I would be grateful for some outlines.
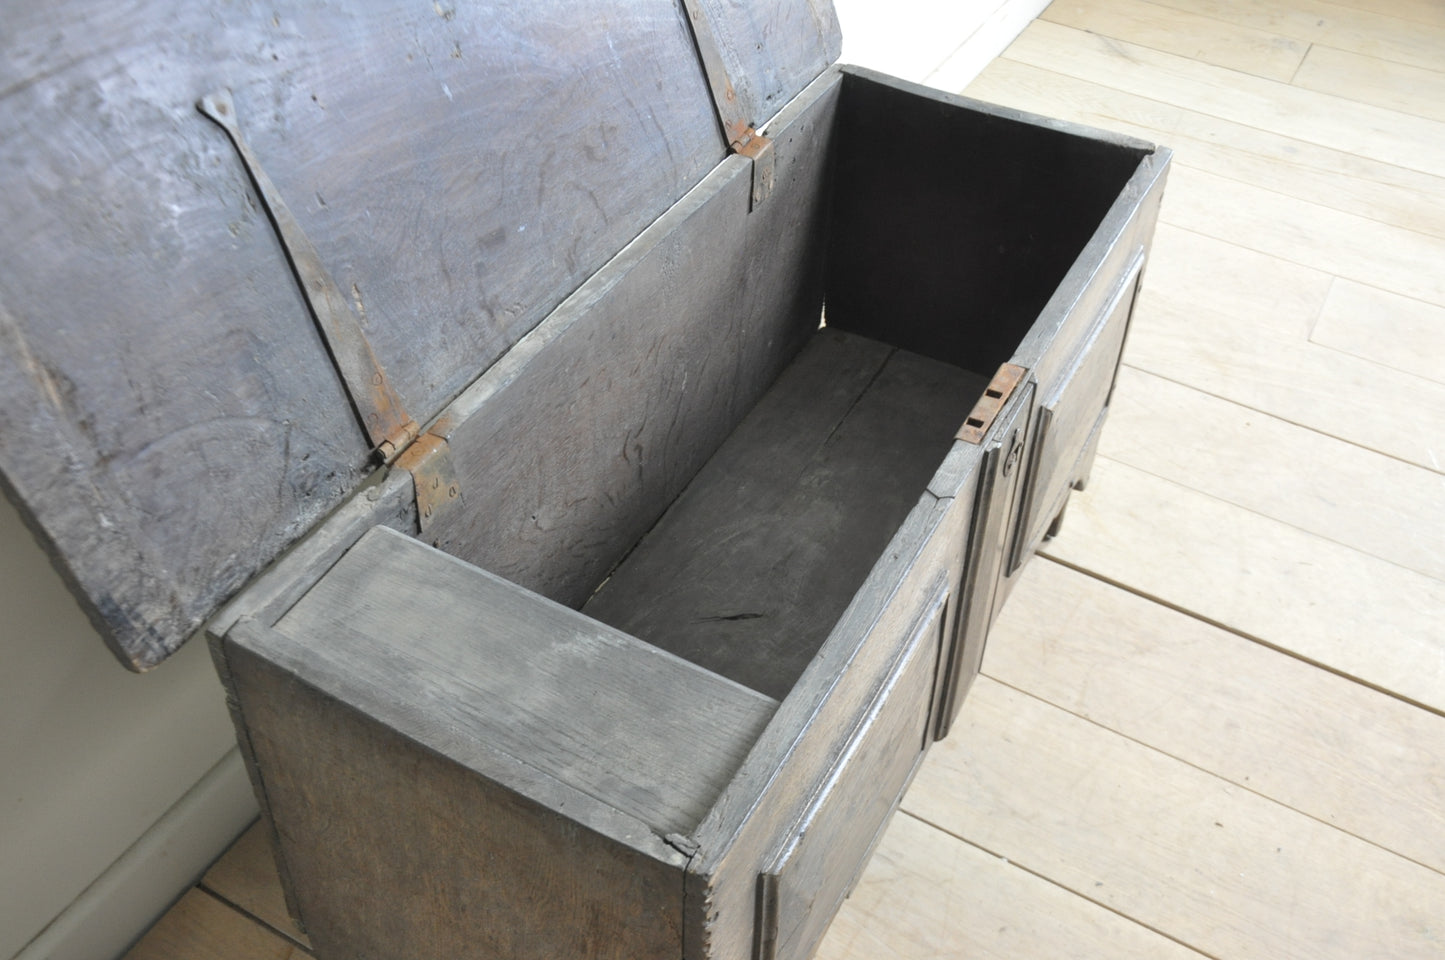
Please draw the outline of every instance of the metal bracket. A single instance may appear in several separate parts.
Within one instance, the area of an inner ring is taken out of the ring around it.
[[[775,167],[774,162],[773,141],[749,127],[741,140],[733,142],[731,146],[734,152],[752,160],[751,209],[755,209],[764,202],[773,191]]]
[[[957,439],[970,443],[977,444],[981,442],[1004,405],[1027,373],[1027,369],[1018,365],[1005,363],[1000,366],[981,397],[967,416],[963,425],[956,435]],[[1016,455],[1010,450],[1010,461],[1016,461]]]
[[[404,451],[395,464],[412,475],[416,499],[418,522],[423,533],[428,533],[435,524],[461,511],[464,505],[461,489],[447,439],[427,432],[421,436]]]
[[[727,70],[716,35],[703,7],[704,0],[683,0],[703,70],[709,86],[722,132],[730,150],[753,161],[751,201],[750,209],[755,209],[771,194],[774,182],[774,166],[771,140],[758,133],[738,102],[736,91]]]
[[[321,259],[241,133],[231,93],[225,89],[201,98],[196,108],[222,128],[229,137],[257,191],[321,333],[370,442],[384,463],[390,463],[418,436],[419,426],[407,413],[370,346],[358,318],[324,266]]]

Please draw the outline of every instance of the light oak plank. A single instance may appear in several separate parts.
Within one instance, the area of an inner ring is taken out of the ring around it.
[[[1434,869],[1445,872],[1445,717],[1415,707],[1060,565],[1045,561],[1030,565],[991,634],[983,671],[1000,681]]]
[[[1330,275],[1165,224],[1160,224],[1126,350],[1126,363],[1233,401],[1429,469],[1439,470],[1445,460],[1440,424],[1445,423],[1445,386],[1306,341],[1313,320],[1330,292]]]
[[[1047,555],[1376,686],[1445,712],[1445,584],[1105,457],[1097,460],[1088,490],[1072,498],[1062,534],[1047,546]]]
[[[1151,0],[1161,5],[1264,31],[1275,32],[1310,43],[1320,44],[1396,62],[1435,69],[1445,68],[1445,25],[1431,25],[1405,19],[1388,7],[1384,14],[1355,9],[1325,0]]]
[[[199,886],[221,899],[256,918],[277,932],[303,946],[309,947],[309,942],[290,917],[278,873],[269,832],[264,822],[258,821],[249,828],[203,876]]]
[[[1117,461],[1445,582],[1445,476],[1426,470],[1127,366],[1120,372],[1111,406],[1109,427],[1102,436],[1100,453]],[[1438,422],[1441,439],[1445,441],[1445,421]]]
[[[1288,83],[1304,59],[1310,44],[1288,37],[1139,0],[1056,0],[1042,15],[1042,19],[1206,63]]]
[[[1311,47],[1292,83],[1297,86],[1439,121],[1445,121],[1445,72],[1387,61],[1378,58],[1316,45]]]
[[[982,676],[970,694],[954,736],[934,748],[904,802],[908,811],[1072,890],[1215,957],[1354,959],[1363,957],[1438,958],[1445,939],[1445,876]]]
[[[310,956],[301,947],[277,935],[262,925],[199,889],[193,888],[126,954],[124,960],[287,960]]]
[[[1315,343],[1326,346],[1440,383],[1445,383],[1445,308],[1344,279],[1335,279],[1310,339]]]
[[[1445,306],[1445,239],[1410,231],[1177,164],[1172,172],[1161,210],[1162,220],[1296,263],[1440,305]]]
[[[1054,70],[1082,79],[1197,110],[1214,116],[1435,175],[1445,175],[1445,124],[1244,74],[1134,44],[1039,20],[1034,22],[1003,54],[1006,58]]]
[[[1420,24],[1435,26],[1445,26],[1445,8],[1436,0],[1330,0],[1341,6],[1378,15],[1402,18]]]
[[[1068,957],[1074,960],[1199,960],[1200,954],[905,814],[895,817],[853,893],[841,909],[817,952],[817,960],[945,960],[949,958],[1033,958]]]
[[[1122,132],[1171,147],[1181,164],[1349,213],[1445,239],[1445,178],[1421,173],[1237,123],[1031,65],[1001,58],[993,61],[967,89],[969,96]]]

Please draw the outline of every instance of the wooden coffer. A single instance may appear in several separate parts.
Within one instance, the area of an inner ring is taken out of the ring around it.
[[[932,741],[948,733],[1010,584],[1088,475],[1153,230],[1168,151],[834,64],[840,37],[828,0],[510,0],[479,5],[381,0],[339,7],[316,0],[176,8],[151,0],[118,6],[68,0],[13,11],[0,43],[0,226],[8,252],[0,267],[0,461],[5,485],[123,663],[143,670],[207,632],[295,915],[323,958],[805,958],[812,954]]]

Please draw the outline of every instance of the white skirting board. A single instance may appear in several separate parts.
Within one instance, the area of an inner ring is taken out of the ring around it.
[[[834,0],[843,33],[842,62],[853,63],[950,92],[959,92],[1049,4],[1046,0],[849,0]]]
[[[1026,27],[1033,20],[1049,6],[1050,0],[1005,0],[949,57],[925,78],[924,84],[953,92],[961,91],[995,58],[1001,54]]]
[[[208,867],[258,815],[258,807],[238,749],[232,749],[214,766],[102,874],[12,960],[112,960],[122,955],[205,871]]]

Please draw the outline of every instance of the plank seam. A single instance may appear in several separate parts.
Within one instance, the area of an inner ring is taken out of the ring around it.
[[[275,934],[305,952],[308,956],[312,955],[309,948],[291,932],[280,928],[211,887],[203,879],[196,884],[194,889],[208,895],[236,913],[241,915],[253,923]]]
[[[900,812],[921,823],[992,857],[1002,860],[1008,865],[1113,914],[1134,925],[1143,928],[1200,956],[1214,960],[1225,960],[1218,955],[1208,953],[1174,935],[1130,915],[1115,907],[1095,899],[1052,878],[1041,872],[1003,855],[978,842],[969,839],[905,808],[900,806]]]
[[[1137,588],[1082,565],[1061,558],[1042,551],[1039,557],[1133,595],[1284,655],[1434,715],[1445,717],[1445,708],[1433,706],[1354,675],[1248,632]]]
[[[1438,464],[1428,466],[1392,453],[1362,444],[1355,440],[1335,435],[1269,410],[1239,401],[1147,367],[1130,362],[1126,359],[1124,365],[1132,369],[1219,400],[1233,404],[1247,410],[1352,446],[1394,461],[1432,473],[1445,475],[1445,468]],[[1368,359],[1356,358],[1387,370],[1392,370]],[[1323,349],[1331,349],[1322,345],[1312,344]],[[1414,377],[1412,373],[1403,375]]]
[[[1263,800],[1327,827],[1429,871],[1444,876],[1445,871],[1423,862],[1407,854],[1345,828],[1261,791],[1249,784],[1238,781],[1123,731],[1107,725],[1076,711],[1047,699],[990,673],[981,671],[990,680],[1049,707],[1062,711],[1107,733],[1122,738],[1154,753],[1171,759],[1221,782],[1232,785]]]
[[[1157,50],[1146,45],[1048,21],[1050,27],[1071,31],[1084,37],[1093,37],[1115,47],[1116,51],[1127,56],[1125,51],[1118,49],[1118,45],[1146,50],[1150,53],[1242,77],[1253,83],[1266,83],[1351,105],[1387,114],[1416,123],[1421,122],[1421,118],[1405,112],[1305,88],[1262,77],[1232,68],[1196,60],[1166,51]],[[1343,153],[1407,170],[1432,176],[1441,176],[1442,172],[1421,167],[1412,167],[1370,155],[1364,155],[1352,150],[1347,150],[1334,143],[1303,139],[1292,136],[1290,138]],[[1251,123],[1246,123],[1234,117],[1228,117],[1202,109],[1197,105],[1191,106],[1184,103],[1144,96],[1148,100],[1201,114],[1217,120],[1236,124],[1240,126],[1266,133],[1281,135],[1279,131]],[[1137,92],[1089,78],[1061,72],[1064,77],[1083,82],[1091,83],[1134,96],[1143,96]],[[1000,56],[1015,63],[1037,66],[1030,61],[1011,56],[1009,50]],[[1216,86],[1227,87],[1227,77],[1224,82],[1218,82]],[[1382,124],[1389,127],[1388,118],[1381,118]]]

